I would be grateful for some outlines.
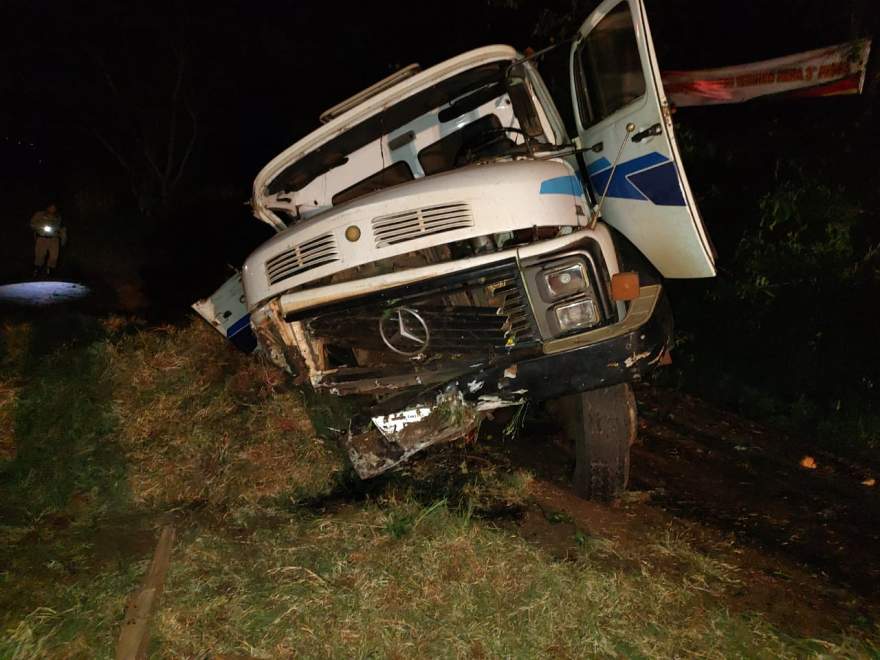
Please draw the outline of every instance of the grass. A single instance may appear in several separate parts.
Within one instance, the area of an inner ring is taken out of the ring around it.
[[[573,657],[616,656],[637,657],[752,657],[863,656],[879,650],[854,637],[829,641],[793,639],[757,617],[731,614],[714,601],[736,577],[733,568],[699,557],[681,539],[665,538],[661,545],[683,562],[684,574],[659,574],[630,556],[630,568],[609,568],[608,553],[619,555],[621,549],[604,545],[588,547],[573,561],[556,561],[514,534],[447,508],[441,501],[427,508],[407,500],[343,507],[330,514],[268,512],[255,507],[239,517],[234,534],[225,526],[201,522],[189,525],[177,543],[161,609],[155,619],[153,645],[156,657],[198,657],[208,652],[266,657]],[[58,585],[42,595],[52,604],[33,608],[9,625],[0,655],[29,655],[41,648],[65,656],[108,655],[127,591],[137,584],[144,560],[126,565],[107,565],[94,578]]]
[[[5,405],[6,434],[12,434],[13,450],[6,452],[8,460],[0,466],[0,483],[4,488],[4,506],[32,516],[42,516],[70,505],[72,500],[93,499],[103,506],[114,504],[125,498],[124,470],[118,448],[115,444],[110,384],[100,377],[107,365],[101,345],[89,342],[89,334],[95,328],[75,323],[74,332],[84,334],[83,342],[66,338],[71,325],[60,324],[56,326],[23,326],[7,327],[3,353],[3,382],[8,390],[14,390],[13,403]]]
[[[223,345],[222,340],[206,324],[196,323],[181,329],[167,328],[152,332],[140,332],[106,345],[115,386],[114,407],[118,418],[125,426],[121,439],[131,466],[129,472],[133,497],[139,503],[156,506],[208,503],[214,506],[279,497],[296,498],[315,497],[330,490],[345,465],[339,449],[317,438],[303,403],[303,393],[286,386],[283,373]]]
[[[515,526],[492,522],[497,513],[515,511],[528,501],[532,478],[526,471],[509,472],[466,443],[439,448],[403,470],[365,485],[354,482],[331,433],[322,439],[307,415],[305,400],[319,409],[322,428],[344,426],[345,409],[303,394],[272,369],[230,350],[203,325],[145,330],[119,320],[77,324],[76,341],[50,341],[51,330],[38,324],[6,324],[0,357],[0,415],[12,422],[12,450],[0,464],[0,559],[0,657],[110,657],[128,595],[139,585],[161,524],[172,520],[179,531],[161,607],[155,615],[151,648],[155,657],[196,657],[224,653],[269,657],[561,657],[614,656],[784,657],[877,655],[877,630],[838,634],[824,641],[792,637],[755,614],[731,613],[724,607],[724,592],[741,582],[735,567],[707,556],[674,529],[661,532],[652,548],[624,547],[613,540],[575,532],[576,554],[564,561],[517,535]],[[644,562],[644,551],[661,561]]]

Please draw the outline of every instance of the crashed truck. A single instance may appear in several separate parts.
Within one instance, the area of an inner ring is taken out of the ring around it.
[[[250,255],[239,275],[196,308],[222,332],[240,341],[251,334],[270,359],[316,389],[341,396],[364,395],[362,415],[352,420],[346,441],[353,466],[362,479],[381,474],[428,446],[473,434],[490,410],[547,401],[576,445],[575,489],[585,497],[611,498],[627,486],[630,447],[636,433],[636,410],[631,385],[668,360],[673,322],[664,291],[664,279],[714,276],[714,254],[683,170],[642,0],[606,0],[588,17],[570,46],[570,78],[576,135],[571,139],[533,60],[502,44],[473,50],[423,71],[414,64],[324,112],[321,126],[272,160],[258,175],[253,186],[252,212],[278,232]]]

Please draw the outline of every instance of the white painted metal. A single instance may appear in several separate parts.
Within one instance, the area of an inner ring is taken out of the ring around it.
[[[316,268],[339,261],[339,257],[334,234],[327,233],[300,243],[295,244],[266,261],[266,275],[269,283],[273,284]]]
[[[619,272],[613,239],[605,224],[587,230],[588,200],[573,188],[571,194],[560,193],[559,188],[542,189],[542,183],[574,180],[576,161],[513,159],[474,165],[426,177],[416,156],[420,150],[468,123],[491,114],[497,116],[504,127],[519,126],[506,93],[449,123],[438,122],[439,107],[346,156],[349,162],[318,177],[299,191],[268,194],[267,187],[282,171],[322,145],[393,104],[461,72],[494,61],[514,61],[518,54],[509,46],[492,46],[472,51],[382,89],[336,106],[342,113],[277,156],[256,177],[252,204],[255,215],[281,232],[258,248],[246,261],[239,286],[244,286],[250,312],[276,298],[284,314],[357,297],[376,291],[441,276],[506,259],[525,259],[563,250],[588,235],[598,242],[610,274]],[[675,162],[691,214],[685,224],[662,215],[654,227],[636,223],[646,217],[638,212],[631,218],[621,216],[617,200],[606,200],[605,217],[628,235],[665,274],[675,277],[714,274],[705,236],[680,163],[663,96],[641,0],[606,0],[582,27],[582,37],[609,11],[622,1],[632,5],[650,93],[606,120],[606,145],[616,151],[619,140],[610,139],[629,121],[638,121],[637,131],[657,116],[665,129],[666,153]],[[306,289],[301,287],[345,270],[444,244],[538,226],[568,227],[569,234],[497,252]],[[400,160],[407,162],[416,179],[333,207],[332,195]],[[525,63],[530,92],[547,139],[560,145],[565,139],[565,128],[536,69]],[[222,287],[213,298],[193,306],[217,327],[216,310],[224,305]],[[578,125],[584,147],[595,137],[596,128]],[[396,138],[411,131],[414,136],[393,150],[390,146]],[[295,340],[301,351],[308,353],[305,335]],[[299,219],[289,228],[282,219],[289,213]],[[625,159],[638,156],[629,143],[624,150]],[[657,148],[657,136],[646,140],[648,147]],[[702,271],[694,267],[702,257]],[[599,157],[587,152],[592,163]]]
[[[486,103],[451,122],[443,124],[438,121],[437,115],[440,108],[435,109],[355,151],[346,155],[347,162],[317,177],[302,189],[294,192],[285,191],[274,195],[265,194],[263,203],[270,212],[284,210],[307,219],[332,208],[332,199],[335,194],[400,161],[405,161],[416,179],[425,176],[417,152],[442,138],[483,117],[494,114],[504,126],[519,128],[507,96]],[[413,132],[413,139],[397,149],[391,150],[388,145],[397,137],[408,132]]]
[[[541,183],[547,180],[573,176],[574,172],[567,164],[556,161],[524,160],[475,165],[421,179],[365,196],[292,226],[260,246],[244,263],[243,279],[249,307],[253,309],[269,298],[301,285],[352,267],[450,242],[537,226],[576,226],[586,218],[576,212],[577,205],[585,206],[583,198],[565,194],[541,194]],[[404,242],[390,243],[376,240],[373,222],[390,216],[448,204],[467,204],[474,222],[438,234],[427,233]],[[338,259],[270,284],[266,269],[266,262],[328,233],[334,235]],[[353,225],[360,229],[360,238],[353,242],[345,238],[345,230]]]
[[[362,278],[349,282],[325,285],[304,291],[296,291],[283,294],[280,298],[280,306],[283,314],[292,314],[316,306],[352,299],[386,289],[423,281],[511,259],[521,260],[562,251],[587,237],[594,239],[601,247],[610,275],[620,272],[612,238],[606,226],[600,223],[595,229],[585,229],[560,237],[537,242],[517,248],[423,267],[407,269],[378,276]]]
[[[680,205],[655,204],[648,196],[638,195],[637,188],[621,182],[641,199],[609,194],[602,207],[602,217],[629,238],[664,276],[672,278],[710,277],[716,274],[711,246],[688,183],[675,139],[670,112],[664,91],[642,0],[604,0],[584,23],[570,53],[572,95],[579,137],[584,148],[602,144],[602,149],[584,151],[588,168],[609,170],[608,166],[614,163],[620,147],[620,172],[614,175],[614,180],[623,179],[624,165],[641,157],[649,161],[655,153],[657,158],[673,162],[676,176],[672,178],[667,197],[677,197],[684,202]],[[583,93],[577,57],[581,43],[607,15],[624,3],[629,6],[646,85],[645,94],[592,126],[584,126],[577,100]],[[635,134],[657,124],[662,127],[662,133],[635,142],[631,139]],[[634,124],[634,131],[627,132],[627,124]],[[603,190],[596,190],[596,195],[601,196]]]
[[[325,123],[349,110],[381,92],[418,73],[421,69],[417,63],[413,63],[396,71],[389,76],[323,112],[319,117],[320,123]]]
[[[230,278],[210,296],[194,303],[191,307],[219,332],[225,337],[229,337],[234,325],[249,314],[246,306],[241,274],[237,273]]]
[[[474,220],[468,204],[454,202],[394,213],[372,219],[372,228],[376,247],[380,248],[399,243],[407,242],[430,235],[437,234],[473,226]]]

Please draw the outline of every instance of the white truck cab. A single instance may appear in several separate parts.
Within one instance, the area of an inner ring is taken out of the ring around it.
[[[579,442],[576,484],[585,495],[611,496],[625,486],[635,415],[629,384],[659,365],[671,342],[671,318],[663,293],[663,279],[714,276],[714,256],[681,164],[642,0],[606,0],[586,19],[569,52],[577,136],[571,141],[548,91],[532,62],[506,45],[473,50],[421,72],[414,64],[323,113],[322,126],[277,156],[255,178],[252,202],[254,214],[279,232],[250,255],[241,273],[248,320],[260,346],[272,360],[315,388],[341,395],[366,393],[373,401],[349,436],[349,454],[362,478],[380,474],[426,446],[472,432],[486,411],[531,400],[563,399]],[[241,332],[240,312],[227,314],[215,299],[195,305],[220,330]]]

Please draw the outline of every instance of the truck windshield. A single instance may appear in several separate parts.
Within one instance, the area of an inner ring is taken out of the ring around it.
[[[360,170],[360,176],[337,191],[333,203],[339,203],[382,187],[407,180],[415,176],[432,174],[462,164],[448,154],[454,141],[466,139],[467,143],[457,145],[458,149],[488,142],[490,137],[507,132],[495,115],[487,115],[471,122],[463,122],[462,117],[494,99],[508,94],[507,75],[511,62],[505,60],[485,64],[450,77],[376,114],[312,151],[280,172],[266,187],[269,194],[300,191],[321,175],[347,164],[352,153],[426,116],[430,117],[430,124],[441,126],[443,138],[433,147],[423,148],[418,160],[406,167],[396,166],[397,158],[381,163],[373,172]],[[392,150],[396,141],[414,140],[414,134],[404,133],[390,142]],[[462,124],[466,128],[470,123],[474,126],[456,138],[452,136],[463,133]]]

